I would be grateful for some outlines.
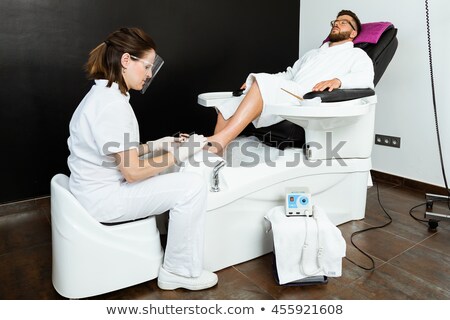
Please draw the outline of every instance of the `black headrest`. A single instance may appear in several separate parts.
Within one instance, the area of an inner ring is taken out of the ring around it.
[[[388,65],[392,59],[395,53],[398,46],[398,41],[396,37],[397,29],[393,26],[391,26],[385,30],[376,44],[366,43],[367,42],[355,44],[355,47],[358,47],[364,50],[372,60],[374,65],[374,85],[376,86],[379,81],[384,73]]]

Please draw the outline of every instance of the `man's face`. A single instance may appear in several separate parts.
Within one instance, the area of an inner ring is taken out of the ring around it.
[[[330,32],[329,37],[330,42],[337,42],[356,38],[357,32],[355,31],[356,25],[355,21],[351,17],[347,15],[337,17],[335,21]]]

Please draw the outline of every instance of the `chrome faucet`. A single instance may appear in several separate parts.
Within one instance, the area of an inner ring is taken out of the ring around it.
[[[222,161],[218,163],[214,168],[211,175],[211,187],[210,191],[213,192],[218,192],[220,191],[219,182],[219,170],[226,165],[226,161]]]

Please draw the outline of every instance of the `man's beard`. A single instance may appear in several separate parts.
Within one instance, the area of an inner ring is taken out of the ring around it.
[[[345,32],[333,33],[330,32],[329,37],[329,41],[332,42],[337,42],[350,39],[350,36],[351,32],[347,31],[348,32],[343,31]]]

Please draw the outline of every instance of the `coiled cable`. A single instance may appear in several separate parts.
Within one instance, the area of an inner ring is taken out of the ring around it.
[[[442,173],[448,197],[447,202],[448,207],[450,210],[450,191],[448,185],[444,164],[440,135],[437,109],[435,89],[433,67],[432,54],[431,37],[430,26],[429,13],[429,9],[428,0],[425,0],[426,25],[427,29],[428,52],[429,58],[430,75],[432,92],[433,107],[437,137],[438,146]]]

